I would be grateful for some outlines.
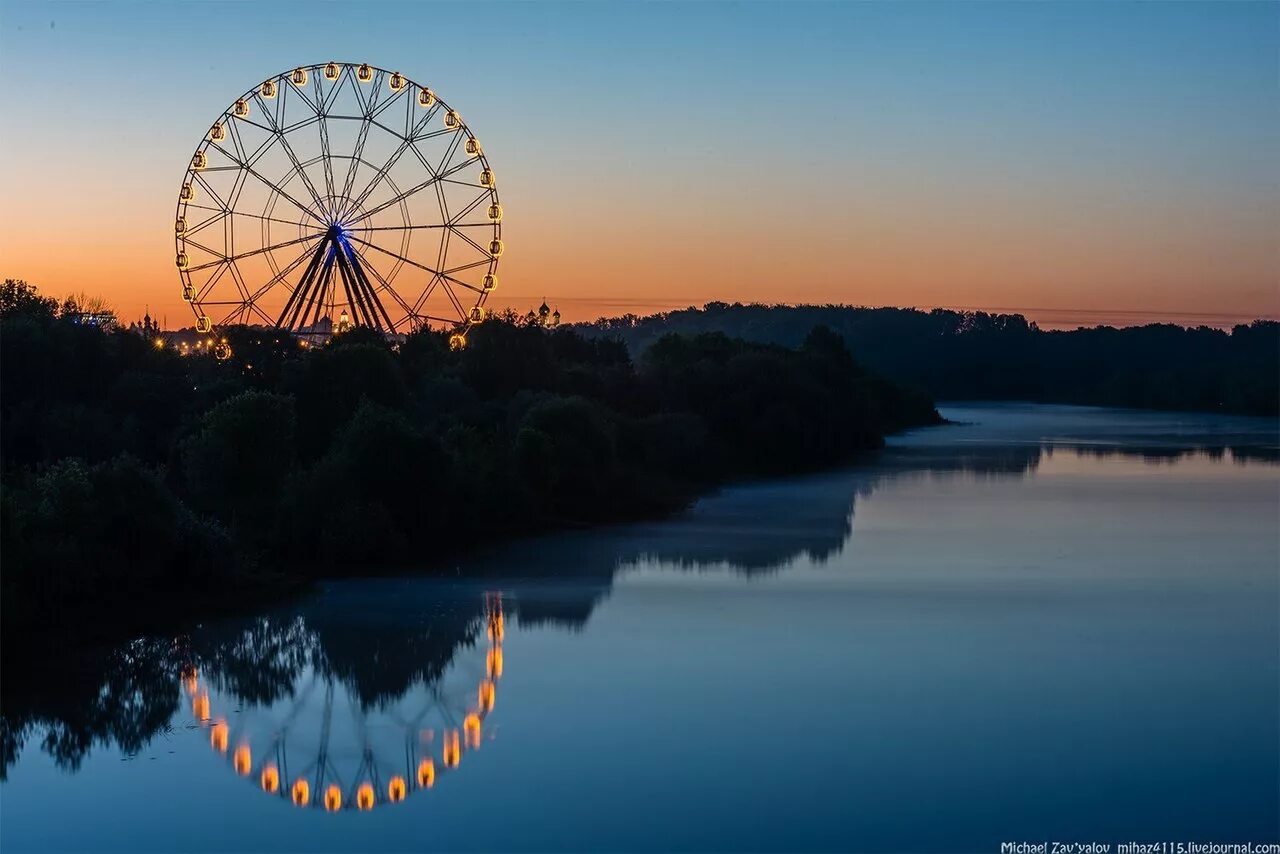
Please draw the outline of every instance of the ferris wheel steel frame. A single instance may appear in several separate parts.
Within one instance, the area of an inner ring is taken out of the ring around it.
[[[484,304],[497,283],[497,269],[502,250],[502,208],[491,163],[468,124],[432,90],[398,73],[365,64],[328,62],[304,66],[270,77],[243,93],[213,123],[190,159],[175,211],[176,260],[185,298],[192,306],[200,333],[228,323],[257,323],[307,334],[341,310],[351,323],[389,334],[402,334],[433,323],[462,333],[485,318]],[[397,141],[378,163],[366,159],[366,147],[375,128]],[[289,136],[315,126],[320,150],[310,157],[298,154]],[[424,223],[409,203],[428,191],[434,191],[439,217]],[[351,150],[335,151],[334,122],[359,123]],[[412,244],[415,234],[440,233],[434,259]],[[474,199],[451,210],[447,184],[474,190]],[[406,160],[420,179],[403,189],[391,172]],[[257,243],[237,237],[237,220],[258,222]],[[267,196],[259,211],[241,201],[248,186]],[[280,288],[287,296],[278,311],[264,308],[263,298]],[[260,256],[270,272],[247,276],[241,265]],[[267,155],[283,156],[283,172],[264,174]],[[439,157],[428,157],[421,147],[429,139],[444,143]],[[230,189],[215,187],[213,175],[235,172]],[[245,138],[249,127],[266,137],[255,147]],[[376,217],[391,210],[401,222],[382,225]],[[451,265],[451,247],[469,254]],[[297,105],[302,117],[290,122],[289,105]],[[277,239],[273,226],[297,229]],[[471,222],[483,204],[484,219]],[[372,176],[358,181],[363,168]],[[390,197],[375,197],[389,187]]]

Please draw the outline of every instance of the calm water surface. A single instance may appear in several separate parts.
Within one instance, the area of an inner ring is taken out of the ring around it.
[[[6,693],[0,848],[15,850],[831,849],[878,851],[997,851],[1004,840],[1275,840],[1280,837],[1280,472],[1275,421],[1058,407],[951,406],[943,414],[963,424],[910,433],[858,470],[734,487],[702,500],[680,519],[521,542],[459,567],[468,581],[393,579],[328,584],[305,601],[267,613],[202,626],[181,637],[142,639],[66,670],[60,667],[19,698]]]

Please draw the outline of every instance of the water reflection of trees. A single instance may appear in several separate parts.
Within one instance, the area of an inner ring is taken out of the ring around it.
[[[475,647],[484,630],[482,589],[498,586],[506,592],[507,614],[526,626],[544,624],[579,629],[610,591],[618,570],[650,560],[689,570],[725,568],[748,575],[779,571],[802,556],[820,564],[839,552],[851,536],[856,501],[896,478],[920,476],[1020,477],[1036,470],[1048,454],[1064,451],[1099,457],[1125,456],[1159,464],[1201,454],[1240,461],[1278,461],[1276,448],[1248,444],[1132,447],[1032,445],[914,446],[897,449],[854,471],[745,485],[708,497],[679,519],[594,530],[524,542],[475,559],[467,582],[451,585],[391,579],[332,584],[303,601],[265,615],[223,620],[179,637],[147,638],[95,650],[49,649],[33,667],[5,661],[3,707],[0,711],[0,777],[34,738],[62,769],[75,770],[95,747],[112,746],[126,754],[138,753],[169,727],[183,700],[178,677],[194,665],[210,685],[246,704],[265,705],[289,697],[301,672],[309,668],[346,686],[362,705],[372,706],[401,697],[414,685],[429,685],[441,677],[462,648]]]

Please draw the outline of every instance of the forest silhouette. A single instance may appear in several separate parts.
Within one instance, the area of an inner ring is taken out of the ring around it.
[[[585,335],[625,341],[632,353],[640,353],[665,334],[696,335],[714,331],[751,341],[787,347],[796,346],[817,324],[836,332],[867,369],[896,382],[925,391],[936,400],[1009,400],[1262,415],[1280,415],[1280,321],[1260,320],[1225,331],[1204,326],[1188,328],[1171,324],[1152,324],[1117,329],[1105,326],[1072,330],[1043,330],[1019,314],[822,305],[770,305],[715,302],[706,305],[642,317],[632,314],[577,326]]]
[[[734,339],[720,333],[664,336],[634,362],[622,342],[528,322],[510,313],[471,330],[466,349],[453,350],[445,333],[422,331],[396,342],[360,328],[313,347],[277,329],[226,327],[227,351],[187,355],[127,330],[105,330],[22,282],[6,281],[0,294],[0,454],[4,632],[7,640],[38,626],[79,626],[91,614],[156,604],[241,596],[256,586],[275,589],[294,579],[388,571],[400,566],[444,570],[448,559],[478,544],[530,533],[671,512],[716,483],[739,477],[799,472],[839,464],[882,444],[885,433],[940,420],[929,399],[863,369],[832,331],[815,326],[795,349]]]

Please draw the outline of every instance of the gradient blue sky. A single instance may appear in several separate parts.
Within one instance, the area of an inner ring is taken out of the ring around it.
[[[259,80],[296,65],[338,59],[395,68],[444,94],[476,129],[502,178],[506,218],[501,298],[522,309],[545,296],[571,319],[727,299],[1023,309],[1043,322],[1166,320],[1222,322],[1280,312],[1280,3],[932,3],[458,4],[370,2],[4,2],[0,3],[0,106],[5,117],[0,153],[0,275],[25,277],[56,293],[83,290],[106,294],[130,317],[146,305],[187,322],[172,261],[173,202],[190,152],[229,101]]]

